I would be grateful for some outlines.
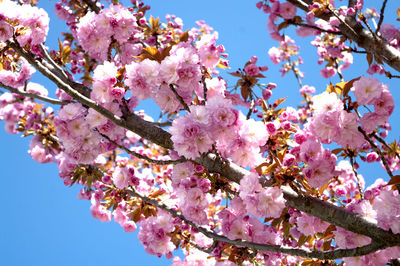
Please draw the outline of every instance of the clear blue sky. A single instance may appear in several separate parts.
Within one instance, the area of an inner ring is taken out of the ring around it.
[[[89,209],[90,203],[76,198],[80,187],[65,187],[60,178],[55,164],[40,165],[31,159],[27,152],[30,139],[22,139],[17,135],[8,135],[3,129],[4,123],[0,121],[0,180],[1,184],[0,201],[2,208],[0,223],[0,264],[12,266],[36,265],[40,266],[85,265],[169,265],[171,260],[162,259],[146,254],[134,233],[125,233],[117,223],[102,223],[92,217]],[[255,8],[256,1],[209,0],[199,1],[170,1],[155,0],[147,2],[152,6],[149,14],[163,19],[167,13],[176,15],[182,18],[186,29],[193,27],[196,20],[202,19],[219,32],[219,44],[223,44],[229,54],[232,70],[242,66],[253,55],[258,55],[261,65],[267,65],[270,69],[266,74],[265,82],[274,82],[278,84],[272,99],[289,96],[286,104],[296,106],[299,101],[298,85],[291,74],[282,80],[277,67],[270,62],[267,52],[270,47],[277,46],[276,42],[269,39],[266,29],[266,15]],[[302,47],[300,51],[305,63],[301,68],[307,74],[302,83],[315,86],[318,92],[322,92],[329,81],[319,75],[319,67],[316,62],[316,49],[306,44],[312,39],[308,38],[298,43]],[[40,0],[39,4],[47,10],[51,16],[50,29],[47,45],[57,50],[57,33],[62,27],[52,13],[54,1]],[[355,64],[351,69],[344,72],[345,79],[349,80],[364,74],[367,68],[363,55],[355,55]],[[369,185],[377,176],[387,178],[377,163],[360,170]],[[397,106],[391,118],[393,130],[388,139],[399,139],[400,126],[394,122],[400,118],[400,107]],[[398,104],[400,97],[400,81],[390,81],[390,89]],[[394,17],[396,8],[393,4],[394,1],[389,1],[386,18]],[[35,74],[35,81],[39,81],[53,92],[57,88]],[[287,34],[296,37],[290,30]],[[336,77],[331,83],[339,82]],[[234,84],[231,78],[230,86]]]

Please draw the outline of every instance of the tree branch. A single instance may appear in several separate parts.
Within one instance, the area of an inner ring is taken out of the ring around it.
[[[377,27],[375,33],[376,34],[378,33],[382,24],[384,17],[385,7],[386,9],[387,0],[384,0],[380,11],[380,16]]]
[[[354,17],[350,16],[346,16],[344,20],[342,20],[346,23],[341,23],[338,27],[343,35],[344,35],[349,39],[357,43],[359,47],[364,48],[367,52],[375,55],[380,58],[391,67],[400,72],[400,51],[395,48],[382,39],[374,37],[374,35],[362,26]],[[306,12],[309,12],[308,6],[314,2],[311,0],[288,0],[288,1]],[[318,16],[318,17],[327,21],[334,14],[330,13],[324,13]]]
[[[119,148],[123,150],[129,154],[136,157],[144,160],[148,162],[149,163],[151,163],[159,165],[163,165],[176,164],[181,163],[187,161],[187,159],[186,158],[182,158],[178,160],[159,160],[153,159],[139,153],[132,151],[124,146],[119,144],[111,139],[106,135],[99,132],[101,136],[105,138],[110,142]]]
[[[100,9],[96,4],[96,2],[94,2],[91,0],[83,0],[84,4],[85,2],[97,15],[100,11]]]
[[[361,256],[364,255],[369,254],[385,247],[383,243],[373,241],[371,244],[362,247],[351,249],[337,249],[339,250],[325,252],[321,251],[310,251],[305,249],[284,247],[277,245],[262,244],[241,240],[232,240],[224,236],[218,234],[213,231],[197,225],[193,222],[189,220],[179,212],[153,199],[144,196],[139,193],[132,187],[126,190],[128,195],[135,197],[138,197],[143,201],[167,212],[174,216],[179,218],[183,221],[188,224],[201,233],[217,242],[223,242],[256,250],[263,251],[278,252],[296,256],[312,258],[317,258],[323,260],[332,260],[345,257]]]
[[[321,32],[327,33],[335,35],[340,35],[342,34],[338,31],[336,31],[326,30],[318,27],[318,26],[295,22],[294,20],[287,20],[288,23],[292,25],[304,27],[309,28],[311,28]]]
[[[17,89],[6,85],[0,82],[0,87],[2,87],[13,93],[26,97],[34,98],[42,101],[47,102],[51,104],[60,105],[64,105],[68,104],[68,102],[60,101],[60,100],[47,97],[34,93],[30,93],[20,90],[22,89]]]
[[[169,86],[172,91],[178,100],[182,105],[186,111],[190,112],[190,110],[188,106],[184,101],[183,99],[178,93],[175,89],[173,85],[171,83]]]
[[[383,241],[387,247],[391,246],[400,245],[400,234],[393,234],[380,228],[374,223],[370,222],[366,218],[339,208],[331,203],[323,202],[310,196],[299,195],[287,187],[282,187],[283,192],[288,206],[292,207],[353,232],[368,236],[377,241]],[[75,90],[37,60],[29,53],[20,48],[17,44],[10,42],[10,44],[17,51],[43,74],[51,80],[58,86],[75,99],[105,116],[116,124],[134,132],[140,136],[153,142],[167,149],[173,149],[173,143],[171,139],[171,134],[160,128],[155,126],[152,122],[146,121],[140,117],[132,113],[125,114],[123,118],[117,116],[95,102]],[[213,154],[206,154],[195,160],[207,168],[211,172],[218,173],[239,184],[242,177],[250,172],[230,162],[224,162],[219,159]]]

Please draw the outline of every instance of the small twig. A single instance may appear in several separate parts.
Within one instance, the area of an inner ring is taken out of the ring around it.
[[[354,53],[365,54],[369,53],[368,52],[363,50],[364,51],[359,51],[355,49],[351,48],[350,47],[350,51]]]
[[[183,99],[178,93],[175,89],[173,85],[171,83],[170,86],[169,86],[171,90],[172,90],[175,95],[186,111],[190,112],[190,110],[188,106],[184,101]]]
[[[378,135],[374,132],[373,133],[373,137],[386,147],[388,149],[395,154],[398,159],[400,160],[400,154],[395,151],[388,145],[384,139],[383,139]]]
[[[39,95],[35,93],[30,93],[22,91],[18,89],[13,88],[4,84],[0,82],[0,87],[2,87],[5,89],[9,90],[10,92],[18,94],[22,96],[27,97],[33,98],[46,102],[53,104],[60,105],[64,105],[68,104],[68,102],[60,101],[61,100],[51,98],[44,96]]]
[[[380,16],[377,27],[375,31],[375,35],[376,34],[380,31],[380,28],[382,24],[384,17],[385,8],[387,3],[387,0],[384,0],[382,4],[382,6],[380,12]]]
[[[301,78],[298,74],[295,68],[295,66],[291,60],[290,59],[289,57],[288,62],[290,64],[291,68],[291,70],[294,74],[296,78],[300,88],[300,90],[303,86],[301,79]]]
[[[248,120],[253,112],[254,108],[254,99],[252,99],[251,102],[248,112],[246,116],[247,121]]]
[[[366,18],[364,17],[362,20],[372,35],[375,41],[378,42],[377,36],[373,30],[372,29],[367,22]]]
[[[213,251],[219,242],[217,241],[213,241],[213,243],[210,247],[206,248],[203,247],[191,241],[189,243],[196,248],[206,253],[209,253]]]
[[[205,76],[203,73],[202,77],[203,89],[203,94],[204,100],[203,104],[204,106],[207,100],[207,91],[208,91],[205,80]]]
[[[309,28],[311,28],[321,32],[327,33],[335,35],[342,35],[342,33],[338,31],[327,30],[317,27],[319,26],[311,25],[303,23],[296,22],[292,20],[287,20],[288,23],[292,25],[304,27]]]
[[[141,159],[142,159],[150,163],[161,165],[177,164],[180,163],[187,161],[187,159],[186,158],[182,158],[178,160],[156,160],[148,157],[139,153],[132,151],[124,146],[119,144],[113,140],[111,139],[106,135],[99,132],[100,135],[105,138],[110,142],[119,148],[123,150],[129,154]]]
[[[391,178],[393,177],[393,175],[390,169],[384,156],[381,151],[377,146],[370,138],[364,130],[359,126],[358,128],[359,132],[361,132],[362,133],[364,137],[368,142],[374,150],[379,156],[384,166],[386,171]]]
[[[68,75],[65,72],[51,57],[47,51],[44,45],[42,44],[40,44],[40,48],[43,54],[47,61],[49,61],[51,65],[57,69],[60,73],[62,73],[65,79],[69,79]]]
[[[335,61],[335,67],[340,78],[341,82],[344,82],[344,78],[339,68],[339,66],[336,60]]]
[[[357,170],[355,168],[354,164],[354,160],[353,156],[350,156],[350,161],[352,168],[352,169],[354,173],[356,178],[357,184],[361,199],[363,200],[364,199],[364,195],[361,187],[360,181]]]
[[[357,32],[355,32],[353,28],[344,21],[340,16],[336,14],[335,10],[332,10],[328,5],[327,9],[331,12],[332,12],[333,15],[344,25],[356,36],[358,36]]]
[[[389,79],[396,78],[400,78],[400,75],[393,75],[389,72],[384,73],[386,74],[386,75]]]

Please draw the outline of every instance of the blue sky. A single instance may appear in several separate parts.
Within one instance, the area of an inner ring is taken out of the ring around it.
[[[102,223],[92,217],[89,209],[90,203],[76,198],[80,187],[65,187],[60,178],[55,164],[40,165],[31,159],[27,152],[30,139],[23,139],[17,135],[8,135],[3,129],[4,123],[0,121],[0,165],[2,170],[0,176],[1,186],[0,201],[3,210],[0,222],[0,251],[2,264],[11,266],[30,265],[99,265],[169,265],[171,260],[162,259],[146,254],[136,237],[136,233],[125,233],[117,223]],[[297,82],[291,74],[282,79],[277,67],[269,60],[267,52],[270,47],[279,45],[275,41],[271,40],[266,29],[267,16],[255,8],[256,1],[229,1],[225,0],[213,1],[170,1],[155,0],[148,2],[152,7],[149,13],[155,17],[160,16],[162,21],[166,14],[174,14],[182,18],[186,29],[193,27],[196,20],[204,20],[219,33],[219,43],[225,46],[233,71],[242,66],[253,55],[258,55],[260,65],[266,65],[271,69],[265,73],[265,83],[274,82],[279,85],[271,99],[288,96],[287,105],[297,106],[299,99]],[[330,81],[334,83],[339,81],[336,77],[328,81],[319,75],[319,67],[316,62],[316,49],[306,44],[313,39],[307,38],[298,43],[301,47],[300,52],[305,62],[301,68],[306,75],[302,83],[315,86],[318,92],[322,92]],[[52,13],[54,1],[43,1],[39,4],[48,11],[51,17],[50,30],[47,45],[57,50],[57,33],[62,27]],[[351,69],[344,72],[345,79],[349,80],[364,74],[367,68],[364,55],[355,55],[355,64]],[[359,171],[367,180],[369,184],[377,177],[386,177],[379,164],[371,164]],[[398,139],[400,128],[394,121],[399,119],[400,110],[398,106],[391,118],[393,130],[390,134],[389,140]],[[399,80],[391,80],[389,88],[396,100],[400,99]],[[40,82],[54,93],[56,87],[35,74],[35,81]],[[386,18],[394,18],[396,7],[392,5],[393,1],[389,1]],[[293,31],[286,32],[294,38]],[[230,86],[234,81],[230,77]]]

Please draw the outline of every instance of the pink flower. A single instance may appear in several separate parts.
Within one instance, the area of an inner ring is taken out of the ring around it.
[[[379,157],[377,153],[375,152],[371,152],[369,153],[368,153],[366,157],[366,161],[370,163],[372,162],[379,161],[380,158]]]
[[[9,24],[4,20],[0,20],[0,42],[4,42],[11,38],[13,34],[13,29],[11,25]]]
[[[399,223],[400,215],[400,199],[397,191],[390,190],[386,191],[385,190],[380,192],[380,194],[374,199],[373,204],[373,208],[376,212],[378,222],[378,226],[386,230],[391,229],[394,234],[400,233],[400,227]]]
[[[325,78],[329,78],[335,75],[336,73],[336,69],[332,67],[327,67],[325,68],[320,70],[321,75]]]
[[[269,187],[261,190],[261,192],[257,194],[257,213],[255,214],[258,218],[267,217],[277,218],[280,217],[282,211],[285,207],[285,199],[283,198],[283,194],[279,187]]]
[[[323,232],[328,228],[329,224],[315,217],[302,213],[302,215],[298,218],[297,219],[297,229],[302,233],[305,235],[313,235],[318,232]]]
[[[246,75],[253,76],[254,76],[258,75],[260,71],[258,66],[254,63],[249,63],[251,64],[247,64],[244,68]]]
[[[288,167],[293,166],[296,161],[296,157],[294,155],[290,154],[286,154],[284,157],[283,164],[282,162],[283,166]]]
[[[375,111],[378,115],[389,116],[391,115],[394,109],[394,101],[392,96],[390,92],[385,88],[382,92],[379,98],[378,98],[373,102]]]
[[[296,14],[297,8],[295,6],[288,2],[284,2],[286,3],[281,4],[279,8],[279,12],[281,16],[285,19],[292,19]]]
[[[336,93],[332,93],[324,92],[321,94],[317,95],[312,98],[313,105],[312,106],[316,114],[327,114],[331,112],[337,112],[343,110],[343,104],[341,100],[338,97]]]
[[[130,185],[134,184],[137,179],[134,175],[135,175],[135,170],[133,166],[127,165],[127,166],[120,168],[122,167],[117,167],[112,176],[113,183],[114,183],[117,188],[122,189]]]
[[[269,49],[268,54],[271,60],[274,64],[279,64],[281,60],[281,53],[279,49],[275,47],[273,47]]]
[[[352,90],[356,98],[359,105],[366,105],[371,104],[380,98],[381,94],[382,94],[383,88],[380,82],[376,79],[371,77],[367,78],[363,76],[359,79],[360,80],[354,82]]]

